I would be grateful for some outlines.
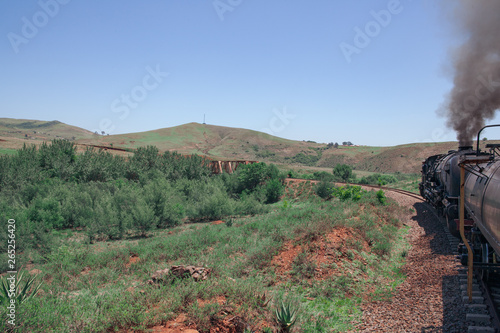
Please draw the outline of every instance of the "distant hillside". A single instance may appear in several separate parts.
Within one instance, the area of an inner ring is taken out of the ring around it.
[[[56,138],[66,139],[72,141],[80,139],[96,137],[98,136],[91,132],[81,128],[65,124],[58,121],[46,121],[19,119],[0,118],[0,147],[4,149],[20,149],[25,143],[32,144],[39,144],[45,141],[50,141]]]
[[[103,136],[94,134],[86,130],[56,121],[25,120],[0,118],[0,153],[9,152],[9,149],[20,148],[25,143],[39,143],[57,138],[62,138],[74,141],[82,150],[87,145],[91,146],[106,147],[112,152],[121,153],[120,149],[131,150],[140,146],[155,145],[162,151],[177,151],[183,154],[194,154],[205,155],[213,159],[230,160],[255,160],[295,166],[305,166],[329,169],[340,163],[352,165],[355,169],[376,172],[419,173],[422,161],[428,156],[445,152],[458,147],[456,142],[410,144],[391,147],[341,146],[337,148],[321,143],[289,140],[252,130],[194,123],[137,133]]]
[[[216,159],[256,160],[290,165],[331,168],[340,163],[353,165],[355,169],[376,172],[390,172],[413,173],[419,172],[422,160],[431,155],[442,153],[458,148],[455,142],[439,143],[426,143],[402,145],[393,147],[348,146],[330,147],[323,143],[288,140],[264,133],[251,130],[193,123],[183,125],[144,132],[118,135],[100,136],[97,143],[95,140],[79,140],[78,143],[93,144],[118,148],[136,148],[140,146],[155,145],[162,151],[177,151],[184,154],[200,154]]]
[[[162,151],[176,151],[186,154],[198,154],[220,159],[236,159],[253,160],[272,159],[273,155],[279,152],[281,156],[289,156],[303,149],[308,151],[309,147],[321,147],[322,145],[284,139],[264,133],[251,130],[193,123],[183,125],[144,132],[105,136],[101,136],[98,141],[98,145],[107,145],[115,147],[136,148],[140,146],[155,145]],[[79,140],[79,143],[96,144],[95,140]]]

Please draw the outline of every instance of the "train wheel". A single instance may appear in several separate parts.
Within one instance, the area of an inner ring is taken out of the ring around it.
[[[454,218],[450,217],[447,213],[445,217],[446,219],[447,227],[450,233],[455,237],[460,239],[461,237],[459,230],[457,229],[457,225]]]

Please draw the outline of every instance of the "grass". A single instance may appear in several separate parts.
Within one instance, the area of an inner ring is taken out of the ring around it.
[[[397,273],[405,258],[397,252],[404,248],[404,231],[397,219],[402,210],[392,201],[386,206],[379,206],[374,193],[369,193],[358,202],[323,201],[313,197],[287,203],[278,202],[270,214],[234,219],[230,227],[226,224],[191,224],[155,234],[151,238],[91,244],[85,244],[78,231],[61,233],[57,250],[45,259],[45,263],[34,267],[42,271],[43,283],[38,295],[18,308],[17,326],[20,331],[97,332],[130,329],[143,330],[174,318],[183,312],[204,333],[209,326],[221,321],[221,309],[228,306],[253,328],[262,323],[274,328],[273,311],[280,302],[293,304],[298,309],[295,329],[301,332],[323,332],[351,329],[361,315],[360,306],[363,298],[375,298],[387,295],[401,281]],[[358,237],[339,250],[335,261],[320,267],[309,261],[307,252],[294,260],[294,275],[301,278],[281,280],[271,265],[272,260],[286,242],[300,240],[304,247],[314,249],[314,242],[339,227],[348,227]],[[177,264],[192,264],[212,268],[211,278],[198,283],[190,279],[174,280],[164,285],[150,285],[146,283],[153,272]],[[338,274],[323,280],[314,280],[315,268],[335,269]],[[368,238],[373,239],[373,248],[365,252],[362,245]],[[262,306],[262,294],[269,295],[270,305]],[[384,251],[377,251],[376,244],[384,244]],[[139,256],[138,262],[130,263],[131,256]],[[224,305],[214,302],[219,298],[224,299]],[[0,316],[5,317],[5,309],[1,309]],[[2,323],[0,329],[5,330],[6,326]]]
[[[15,149],[4,148],[0,148],[0,155],[13,155],[17,153],[17,150]]]

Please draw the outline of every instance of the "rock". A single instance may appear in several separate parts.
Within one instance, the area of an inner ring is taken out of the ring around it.
[[[187,278],[191,277],[196,281],[202,281],[208,279],[209,274],[211,273],[211,269],[203,267],[199,267],[191,265],[177,265],[172,267],[169,269],[159,270],[155,272],[147,282],[149,284],[161,283],[165,283],[170,275],[172,275],[178,278]]]
[[[166,269],[156,271],[151,277],[151,279],[147,281],[148,284],[161,283],[166,282],[167,277],[169,276],[170,271],[167,267]]]
[[[191,277],[196,281],[200,281],[208,279],[209,274],[211,273],[211,269],[210,269],[203,267],[198,267],[190,265],[179,265],[175,266],[171,266],[171,273],[175,276],[179,278],[182,278]]]

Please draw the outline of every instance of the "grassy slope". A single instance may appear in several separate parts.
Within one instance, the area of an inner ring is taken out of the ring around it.
[[[49,122],[0,118],[0,153],[6,149],[18,149],[25,143],[38,143],[58,137],[69,139],[75,137],[77,144],[109,146],[116,148],[136,148],[142,146],[155,145],[162,151],[177,151],[184,154],[199,154],[222,160],[258,160],[291,166],[301,166],[293,161],[293,157],[300,153],[312,156],[321,156],[315,166],[327,170],[339,163],[350,164],[357,170],[376,172],[385,172],[418,173],[422,162],[428,156],[445,152],[458,147],[456,142],[407,144],[391,147],[371,147],[371,146],[327,148],[326,144],[288,140],[251,130],[193,123],[143,132],[105,136],[98,136],[86,130],[55,121]],[[28,140],[24,137],[28,133]]]
[[[201,154],[222,159],[244,159],[255,160],[259,159],[256,153],[263,150],[283,151],[286,155],[288,151],[293,152],[305,149],[310,145],[303,142],[288,140],[273,136],[264,133],[243,129],[193,123],[178,126],[143,132],[100,137],[99,144],[106,145],[111,144],[115,147],[121,147],[134,148],[150,144],[155,145],[161,150],[175,150],[187,154]],[[91,140],[84,140],[80,143],[95,143]]]
[[[0,118],[0,154],[4,148],[8,150],[21,148],[25,143],[30,144],[39,144],[45,141],[49,141],[56,138],[62,138],[70,140],[77,140],[87,138],[98,137],[91,132],[81,128],[65,124],[58,121],[46,121],[19,119]]]
[[[283,300],[299,310],[297,332],[311,332],[344,331],[352,328],[361,315],[359,307],[363,299],[368,301],[390,298],[391,292],[404,278],[400,271],[407,248],[403,236],[406,230],[398,220],[407,213],[392,202],[387,206],[381,206],[372,193],[358,203],[334,201],[325,202],[313,197],[289,198],[287,206],[281,203],[276,204],[272,212],[265,215],[236,219],[232,228],[227,224],[198,224],[184,225],[167,231],[159,231],[155,237],[94,244],[86,244],[79,232],[65,231],[69,238],[61,240],[61,246],[47,258],[47,262],[34,267],[42,272],[43,284],[39,295],[19,308],[17,325],[24,331],[39,332],[81,332],[143,330],[175,318],[182,313],[203,332],[231,317],[239,316],[253,328],[272,326],[274,309]],[[197,264],[213,269],[210,279],[197,283],[191,279],[170,281],[160,286],[150,285],[146,282],[152,272],[177,264]],[[297,252],[287,261],[292,267],[283,267],[272,258],[290,247],[297,248]],[[311,257],[322,248],[329,253],[330,262],[315,264]],[[324,238],[326,234],[337,235],[338,230],[345,231],[336,238]],[[306,261],[297,260],[299,252],[308,257]],[[267,306],[262,305],[262,294],[271,303]],[[372,245],[368,245],[368,239],[377,239]],[[5,306],[0,313],[5,316]],[[136,258],[132,264],[131,255]]]

